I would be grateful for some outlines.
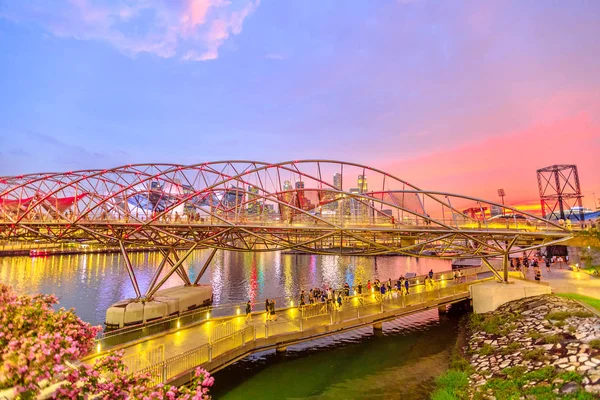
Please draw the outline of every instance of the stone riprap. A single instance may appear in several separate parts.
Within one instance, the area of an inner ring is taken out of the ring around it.
[[[504,305],[493,312],[482,315],[473,315],[466,353],[469,361],[475,371],[470,377],[471,388],[476,398],[494,398],[493,380],[517,378],[522,390],[542,386],[546,386],[546,391],[556,394],[556,399],[581,390],[600,398],[600,340],[600,318],[575,301],[551,295],[544,295],[511,302]],[[539,398],[534,395],[522,395],[522,399]]]

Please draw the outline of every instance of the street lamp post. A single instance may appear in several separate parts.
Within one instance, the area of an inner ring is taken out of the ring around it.
[[[504,204],[505,206],[504,199],[505,193],[504,189],[498,189],[498,194],[501,198],[502,200],[503,210],[502,214],[505,215],[505,211]]]

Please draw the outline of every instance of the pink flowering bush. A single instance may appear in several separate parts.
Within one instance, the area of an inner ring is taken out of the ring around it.
[[[13,395],[20,399],[32,399],[37,397],[44,388],[62,382],[52,397],[59,399],[81,399],[91,397],[110,399],[210,399],[208,391],[214,380],[207,371],[197,368],[189,387],[180,388],[159,386],[154,388],[148,375],[133,375],[128,373],[122,361],[122,353],[115,353],[99,359],[93,366],[82,364],[76,366],[72,364],[89,352],[94,347],[94,338],[102,327],[94,327],[78,318],[72,310],[61,309],[55,312],[51,306],[58,303],[56,296],[48,295],[25,296],[15,294],[9,286],[0,284],[0,357],[2,361],[0,368],[0,392],[11,390]]]

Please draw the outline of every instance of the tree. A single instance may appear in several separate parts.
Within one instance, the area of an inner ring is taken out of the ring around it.
[[[73,310],[60,309],[54,312],[52,306],[59,303],[54,295],[18,295],[8,286],[0,284],[0,357],[2,361],[0,368],[0,397],[4,395],[21,399],[35,399],[45,390],[50,390],[50,397],[61,399],[80,399],[92,396],[109,399],[209,399],[208,388],[213,385],[214,380],[207,371],[197,367],[193,380],[188,387],[181,388],[160,386],[153,387],[149,376],[139,374],[135,375],[129,374],[122,361],[122,353],[113,353],[100,359],[92,366],[81,364],[77,365],[77,361],[94,348],[94,338],[101,328],[92,326],[78,318]]]

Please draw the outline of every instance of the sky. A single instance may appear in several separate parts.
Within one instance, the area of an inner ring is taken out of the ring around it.
[[[0,177],[35,172],[104,168],[134,163],[165,162],[192,164],[208,161],[240,159],[272,162],[318,158],[356,162],[385,170],[420,187],[497,200],[497,188],[505,188],[507,204],[539,204],[536,169],[555,164],[577,164],[586,207],[594,208],[594,195],[600,197],[600,2],[595,0],[560,1],[376,0],[282,0],[0,0]]]

